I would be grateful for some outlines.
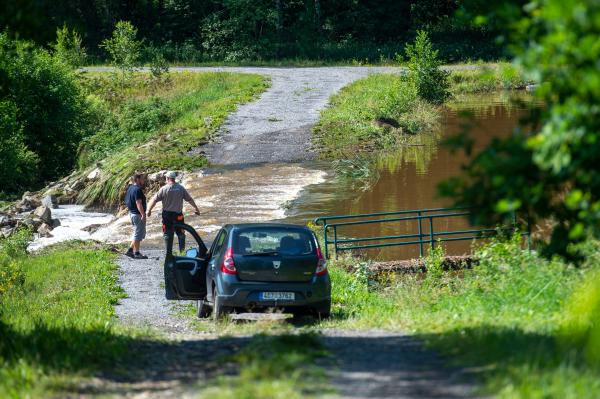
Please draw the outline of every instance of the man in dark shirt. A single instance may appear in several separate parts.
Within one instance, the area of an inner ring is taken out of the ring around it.
[[[129,185],[125,197],[125,203],[128,208],[130,218],[133,228],[133,233],[131,245],[126,255],[135,259],[147,259],[147,256],[140,254],[140,245],[146,234],[146,198],[143,190],[146,178],[145,174],[137,173],[132,177],[132,184]]]

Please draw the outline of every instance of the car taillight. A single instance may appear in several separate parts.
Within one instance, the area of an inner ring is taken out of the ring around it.
[[[322,276],[327,274],[328,273],[327,268],[326,261],[321,252],[320,248],[317,248],[317,255],[318,261],[316,270],[315,274],[318,276]]]
[[[223,262],[221,266],[221,270],[223,273],[230,274],[236,274],[237,272],[234,261],[233,256],[233,251],[231,247],[229,247],[226,252],[225,255]]]

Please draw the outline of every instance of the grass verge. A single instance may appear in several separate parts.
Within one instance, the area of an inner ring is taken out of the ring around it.
[[[58,396],[63,389],[98,370],[109,368],[114,370],[127,355],[127,347],[134,333],[121,330],[116,327],[113,306],[124,294],[117,285],[116,267],[113,262],[115,254],[99,248],[88,248],[75,244],[63,245],[32,256],[25,253],[28,237],[22,232],[0,243],[0,398],[14,398]]]
[[[233,356],[224,359],[224,363],[237,370],[236,376],[221,376],[209,386],[202,389],[201,396],[221,399],[238,398],[256,399],[261,398],[284,399],[306,398],[321,396],[329,391],[325,374],[322,368],[315,365],[315,361],[328,356],[317,335],[313,333],[301,333],[299,334],[281,334],[277,335],[265,334],[254,335],[248,344]]]
[[[449,74],[451,98],[445,105],[437,106],[426,102],[418,97],[415,89],[405,76],[386,74],[375,74],[348,85],[330,99],[330,106],[323,111],[319,121],[313,130],[318,142],[322,155],[327,158],[342,159],[353,159],[357,153],[371,154],[375,152],[382,154],[395,151],[399,148],[413,148],[426,147],[437,141],[436,134],[439,130],[440,117],[445,106],[462,99],[465,95],[477,93],[495,93],[499,91],[524,88],[528,82],[519,69],[507,63],[493,64],[479,64],[476,69],[462,70],[454,70]]]
[[[206,142],[238,104],[250,101],[268,87],[268,80],[258,75],[211,72],[172,73],[168,78],[158,81],[151,79],[148,74],[136,74],[124,88],[115,84],[110,73],[95,73],[83,78],[90,94],[90,100],[94,105],[94,111],[98,116],[98,132],[83,143],[80,150],[80,167],[84,174],[99,165],[101,170],[100,178],[86,186],[79,196],[79,201],[111,206],[117,204],[128,179],[136,171],[152,172],[167,169],[187,170],[206,165],[206,158],[200,154],[189,154],[190,149]]]
[[[351,258],[345,258],[332,265],[334,319],[322,325],[352,328],[384,328],[411,331],[456,364],[479,368],[485,384],[485,390],[502,398],[594,398],[600,396],[600,285],[597,280],[600,263],[596,249],[591,249],[587,264],[579,269],[557,260],[548,261],[531,252],[521,250],[519,238],[510,241],[495,241],[477,250],[480,264],[469,270],[447,272],[441,271],[440,253],[428,259],[428,274],[416,275],[371,276],[366,264]]]

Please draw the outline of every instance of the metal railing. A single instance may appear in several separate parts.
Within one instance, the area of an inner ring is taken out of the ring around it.
[[[332,243],[336,258],[338,251],[409,245],[419,245],[419,256],[424,256],[425,244],[434,249],[436,242],[461,241],[488,238],[498,233],[496,229],[484,228],[480,229],[475,228],[460,230],[446,230],[436,231],[434,221],[443,219],[464,218],[470,215],[469,208],[433,208],[431,209],[409,210],[351,215],[321,217],[314,219],[314,223],[323,226],[324,246],[324,252],[325,258],[329,259],[329,247]],[[354,226],[383,223],[416,221],[416,232],[411,234],[402,234],[375,236],[354,238],[340,237],[338,229],[349,226]],[[523,235],[530,237],[529,224]],[[513,215],[513,223],[515,227],[517,223],[516,215]],[[332,231],[333,237],[328,234]]]

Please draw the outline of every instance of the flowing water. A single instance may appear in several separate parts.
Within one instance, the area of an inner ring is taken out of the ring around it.
[[[197,228],[202,237],[210,241],[220,226],[229,223],[270,221],[274,220],[302,223],[319,216],[355,214],[451,206],[451,202],[437,196],[437,185],[442,181],[457,174],[467,159],[462,152],[453,153],[439,144],[442,139],[460,132],[467,123],[471,126],[471,137],[475,139],[474,153],[479,152],[492,138],[509,135],[526,111],[521,107],[508,105],[506,99],[477,97],[471,102],[462,102],[460,107],[447,108],[442,118],[440,131],[413,138],[410,145],[378,159],[375,177],[369,180],[366,186],[337,179],[328,162],[315,162],[253,165],[242,167],[225,167],[186,173],[182,181],[195,199],[202,212],[201,216],[192,216],[191,208],[185,207],[186,222]],[[61,220],[62,226],[52,232],[54,237],[37,239],[32,246],[32,250],[66,239],[92,239],[113,243],[128,241],[131,232],[129,217],[83,212],[82,206],[68,206],[54,211],[54,216]],[[416,233],[416,222],[363,225],[339,230],[340,236],[357,237]],[[368,256],[380,259],[399,259],[416,257],[419,253],[417,245],[368,250]],[[161,246],[160,203],[149,220],[148,235],[145,246]],[[435,229],[456,229],[469,227],[466,220],[456,220],[436,221]],[[471,242],[459,242],[446,245],[448,253],[459,254],[468,251]],[[82,230],[85,226],[108,223],[91,233]],[[465,110],[471,113],[472,119],[465,119],[462,115]]]

